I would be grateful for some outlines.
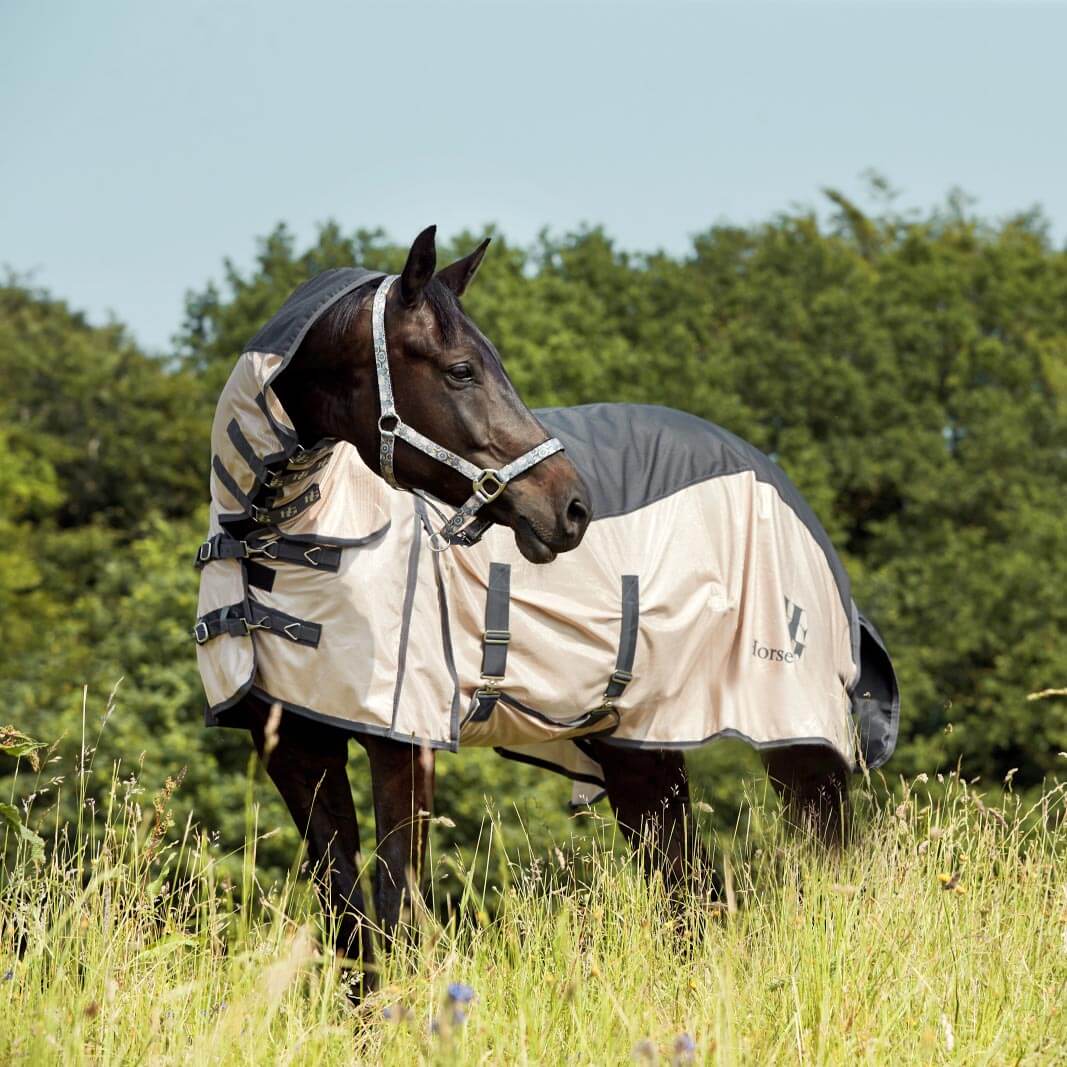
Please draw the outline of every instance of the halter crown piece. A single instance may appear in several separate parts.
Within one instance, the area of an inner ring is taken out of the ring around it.
[[[374,296],[372,308],[372,331],[380,410],[378,425],[380,437],[379,463],[382,476],[394,489],[406,490],[396,481],[393,462],[396,438],[460,473],[471,482],[473,494],[429,540],[432,550],[442,552],[457,544],[468,547],[478,542],[491,524],[491,520],[477,515],[481,508],[501,495],[510,481],[550,456],[564,449],[562,444],[556,437],[546,440],[497,470],[480,468],[448,449],[435,443],[402,421],[395,408],[385,330],[385,307],[388,294],[398,275],[384,277]],[[415,489],[416,494],[426,500],[426,495]]]

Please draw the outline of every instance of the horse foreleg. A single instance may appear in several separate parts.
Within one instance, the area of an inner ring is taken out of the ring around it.
[[[839,848],[847,838],[850,811],[847,781],[848,773],[844,763],[836,753],[825,746],[796,745],[764,751],[761,755],[769,777],[781,797],[787,822],[794,828],[832,848]]]
[[[429,823],[428,818],[432,809],[435,772],[434,753],[431,749],[389,739],[366,736],[360,739],[368,753],[373,787],[377,842],[375,881],[376,919],[387,942],[391,941],[401,920],[409,913],[413,901],[420,893]]]
[[[250,726],[255,747],[305,841],[318,895],[329,927],[335,932],[337,952],[362,962],[364,975],[373,957],[373,944],[359,877],[360,842],[357,818],[346,772],[348,732],[289,714],[270,716],[266,708],[260,708]]]
[[[684,754],[673,750],[637,750],[594,741],[596,759],[602,767],[609,800],[620,826],[630,845],[637,853],[646,875],[661,873],[668,891],[673,893],[683,887],[698,891],[713,873],[696,833],[690,800],[689,783]]]

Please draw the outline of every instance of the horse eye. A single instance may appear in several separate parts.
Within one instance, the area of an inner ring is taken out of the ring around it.
[[[463,363],[452,365],[447,369],[447,373],[456,381],[465,382],[473,380],[472,370],[469,364]]]

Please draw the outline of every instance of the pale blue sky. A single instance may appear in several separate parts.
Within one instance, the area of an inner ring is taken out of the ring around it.
[[[625,248],[685,250],[690,235],[717,221],[752,222],[798,203],[816,204],[823,184],[861,194],[860,173],[873,166],[901,190],[904,205],[930,206],[957,184],[976,196],[979,210],[993,217],[1042,204],[1060,241],[1067,232],[1067,6],[1057,3],[762,2],[673,4],[645,2],[281,3],[270,0],[56,3],[0,0],[0,264],[25,272],[99,321],[112,309],[143,343],[162,352],[179,324],[184,291],[219,275],[223,256],[248,264],[258,238],[283,219],[305,238],[331,216],[346,228],[380,225],[402,240],[435,221],[446,234],[495,221],[513,240],[529,241],[538,230],[602,222]]]

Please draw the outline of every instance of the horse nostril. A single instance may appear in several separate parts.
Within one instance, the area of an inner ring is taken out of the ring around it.
[[[568,523],[571,528],[577,530],[582,530],[589,521],[590,513],[589,508],[580,497],[575,497],[570,502],[566,511],[566,516]]]

